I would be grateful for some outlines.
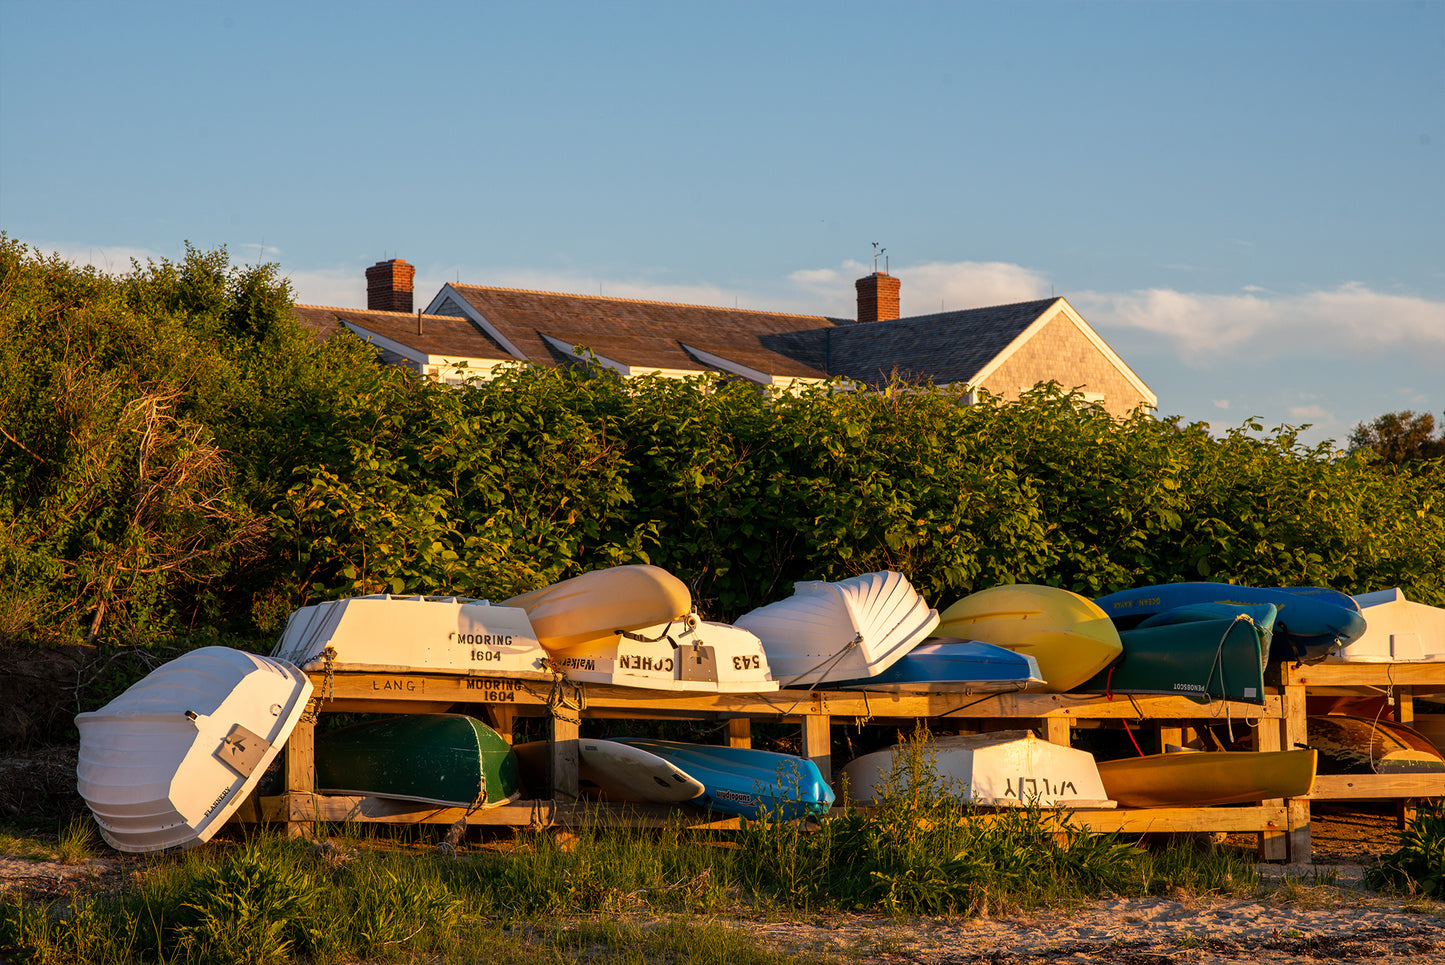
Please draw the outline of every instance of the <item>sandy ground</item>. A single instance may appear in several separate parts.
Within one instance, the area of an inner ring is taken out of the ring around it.
[[[1036,965],[1059,963],[1121,963],[1127,965],[1267,963],[1271,965],[1335,962],[1393,965],[1445,962],[1445,903],[1375,896],[1361,885],[1365,864],[1396,846],[1395,822],[1389,808],[1332,806],[1314,816],[1314,866],[1259,865],[1261,876],[1272,886],[1264,897],[1217,898],[1178,894],[1168,897],[1100,900],[1064,911],[993,913],[973,918],[905,919],[860,915],[740,917],[720,920],[781,949],[822,953],[843,961],[931,965]],[[74,865],[16,857],[0,857],[0,893],[20,893],[34,900],[60,900],[78,891],[96,892],[120,885],[129,874],[144,867],[145,859],[109,854]],[[1253,838],[1240,836],[1228,843],[1244,846]]]
[[[1362,890],[1362,865],[1341,866],[1260,866],[1265,877],[1274,879],[1275,890],[1263,898],[1205,898],[1189,896],[1101,900],[1063,911],[1007,913],[970,918],[915,918],[896,920],[883,916],[835,914],[801,917],[720,919],[781,950],[824,954],[842,961],[934,965],[1037,965],[1060,963],[1122,963],[1126,965],[1269,963],[1370,962],[1386,965],[1445,961],[1445,904],[1386,898]],[[145,862],[130,857],[102,858],[75,865],[10,857],[0,859],[0,892],[18,891],[34,899],[51,900],[115,885]]]

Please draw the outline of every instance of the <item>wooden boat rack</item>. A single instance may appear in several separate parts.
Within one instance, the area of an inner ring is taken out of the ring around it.
[[[577,742],[581,718],[679,719],[726,721],[730,745],[750,747],[752,720],[787,721],[799,725],[802,753],[831,778],[831,731],[834,719],[886,723],[965,721],[984,730],[1029,726],[1051,741],[1068,746],[1075,727],[1106,726],[1112,721],[1140,722],[1156,730],[1160,743],[1180,743],[1189,726],[1234,722],[1253,729],[1255,750],[1267,751],[1306,746],[1306,696],[1312,688],[1390,698],[1399,722],[1413,721],[1413,693],[1445,691],[1445,663],[1287,665],[1279,667],[1261,705],[1218,701],[1205,705],[1176,696],[1044,694],[983,695],[792,691],[763,694],[709,694],[642,690],[604,685],[413,673],[313,673],[311,705],[285,747],[285,794],[251,798],[238,814],[241,820],[284,822],[291,834],[303,834],[316,822],[362,821],[401,824],[453,824],[534,827],[604,824],[652,825],[680,821],[706,828],[737,827],[737,820],[661,807],[613,806],[578,801]],[[360,797],[315,793],[314,732],[317,713],[437,713],[459,704],[485,707],[492,726],[510,741],[517,716],[549,719],[552,797],[474,811]],[[1407,775],[1320,775],[1309,797],[1260,801],[1252,805],[1192,808],[1076,810],[1074,819],[1093,830],[1131,833],[1222,832],[1257,834],[1262,860],[1308,862],[1311,856],[1310,807],[1313,800],[1404,800],[1445,796],[1445,774]]]

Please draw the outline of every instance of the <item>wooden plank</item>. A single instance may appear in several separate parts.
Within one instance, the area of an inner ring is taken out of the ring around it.
[[[1288,827],[1288,814],[1284,807],[1259,806],[1245,807],[1127,809],[1071,812],[1075,823],[1097,832],[1155,833],[1230,832],[1234,833],[1282,831]]]
[[[511,705],[497,704],[486,706],[487,713],[491,727],[509,744],[513,743],[514,722],[517,715],[515,707]]]
[[[1264,705],[1239,702],[1200,704],[1183,697],[1154,695],[1116,696],[1110,700],[1101,695],[1057,694],[1015,694],[980,696],[961,694],[896,694],[849,692],[722,694],[650,690],[585,683],[587,712],[624,711],[637,719],[708,714],[770,718],[801,716],[811,714],[908,719],[953,716],[985,718],[1038,718],[1056,715],[1079,719],[1160,718],[1179,719],[1280,717],[1279,695],[1266,695]],[[550,696],[550,685],[541,681],[428,674],[334,673],[330,682],[332,696],[323,710],[343,710],[354,700],[394,700],[400,702],[437,702],[502,703],[520,706],[546,705]],[[320,674],[313,674],[313,682],[324,682]]]
[[[549,786],[552,797],[560,803],[574,803],[580,798],[578,733],[580,721],[564,708],[558,708],[550,717],[549,764]]]
[[[736,829],[742,825],[740,819],[720,817],[699,809],[640,805],[567,804],[548,800],[524,801],[469,813],[465,808],[440,807],[374,797],[331,795],[285,795],[260,798],[260,810],[264,820],[275,821],[306,819],[333,822],[449,825],[464,818],[471,825],[527,827],[575,826],[654,827],[680,824],[699,829]],[[1289,819],[1285,809],[1264,807],[1187,808],[1079,810],[1068,812],[1068,819],[1077,826],[1098,832],[1145,833],[1250,832],[1285,828]],[[1008,816],[1004,811],[981,812],[971,820],[994,821]]]
[[[1071,721],[1067,717],[1049,716],[1041,719],[1041,729],[1046,740],[1050,743],[1066,747],[1071,745]]]
[[[1160,724],[1155,728],[1160,750],[1162,753],[1165,747],[1170,745],[1177,746],[1183,746],[1185,728],[1177,724]]]
[[[1445,662],[1420,662],[1416,663],[1324,663],[1286,667],[1285,682],[1308,686],[1431,686],[1445,690]]]
[[[1317,775],[1308,798],[1314,800],[1371,800],[1401,798],[1445,797],[1445,773],[1426,774]]]
[[[728,729],[728,747],[748,749],[752,747],[751,730],[751,720],[747,718],[732,718],[727,721]]]
[[[810,715],[803,718],[802,731],[802,756],[813,761],[822,774],[824,781],[832,783],[831,756],[831,717],[824,715]]]
[[[741,823],[738,818],[724,818],[701,809],[638,805],[604,805],[593,803],[563,803],[545,799],[519,802],[470,812],[466,808],[437,806],[368,796],[324,795],[308,796],[283,795],[260,798],[260,812],[266,821],[282,821],[304,816],[309,819],[333,823],[382,823],[402,825],[432,824],[449,825],[463,819],[470,825],[525,827],[584,826],[623,827],[659,827],[679,824],[702,829],[737,829]]]
[[[1287,841],[1288,859],[1291,863],[1306,864],[1312,861],[1311,815],[1309,800],[1304,798],[1290,798],[1287,803],[1289,829],[1286,837]]]
[[[1409,726],[1413,726],[1415,717],[1414,708],[1413,691],[1407,687],[1401,687],[1394,690],[1395,718],[1397,722]]]
[[[1260,833],[1258,844],[1260,859],[1267,861],[1284,861],[1288,859],[1288,820],[1277,829],[1266,829]],[[1256,751],[1265,752],[1272,752],[1280,750],[1282,735],[1282,729],[1279,721],[1260,721],[1252,736],[1252,742]],[[1284,809],[1285,800],[1276,798],[1262,801],[1261,806]]]
[[[288,739],[284,748],[285,785],[288,797],[297,795],[310,796],[315,790],[314,741],[315,716],[309,707],[303,713]],[[287,837],[299,837],[308,836],[315,831],[308,819],[294,820],[288,816],[286,830]]]

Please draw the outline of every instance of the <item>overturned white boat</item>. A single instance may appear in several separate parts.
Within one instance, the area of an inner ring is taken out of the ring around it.
[[[768,658],[758,637],[749,631],[726,624],[699,620],[691,614],[684,618],[656,626],[604,636],[586,645],[575,646],[556,658],[556,667],[570,680],[661,690],[725,693],[754,693],[778,690],[779,684],[771,674]]]
[[[552,674],[547,665],[548,654],[540,644],[525,611],[517,607],[493,605],[484,600],[454,597],[396,596],[381,594],[325,602],[295,610],[271,655],[312,672],[330,669],[341,671],[420,672],[551,680]]]
[[[735,624],[759,637],[775,676],[786,687],[808,686],[834,681],[855,681],[880,674],[930,635],[939,623],[939,614],[928,606],[901,573],[886,571],[861,575],[837,582],[807,581],[796,583],[794,596],[745,613]]]
[[[209,840],[252,791],[294,728],[313,688],[304,674],[285,662],[222,647],[205,647],[166,663],[100,709],[76,716],[80,737],[77,784],[107,843],[120,851],[140,853],[192,847]]]
[[[936,782],[940,789],[982,806],[1114,807],[1117,803],[1109,800],[1092,754],[1041,740],[1025,729],[978,735],[938,737],[926,742],[909,742],[857,758],[843,768],[850,797],[858,804],[875,804],[888,792],[905,793],[916,783]]]
[[[1400,588],[1391,589],[1356,595],[1352,597],[1359,605],[1366,624],[1365,633],[1326,659],[1331,661],[1363,663],[1420,662],[1445,660],[1445,609],[1407,600]]]

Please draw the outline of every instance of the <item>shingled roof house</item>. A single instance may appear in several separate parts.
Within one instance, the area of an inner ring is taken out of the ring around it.
[[[673,377],[718,372],[772,387],[839,377],[872,387],[893,379],[981,388],[1010,399],[1043,380],[1078,389],[1116,416],[1157,404],[1157,397],[1063,297],[982,308],[899,318],[900,279],[879,271],[857,280],[857,320],[447,283],[421,312],[413,311],[414,267],[397,258],[368,268],[368,310],[297,305],[297,317],[324,338],[345,328],[373,344],[385,360],[449,382],[490,373],[495,366],[522,361],[544,366],[576,364],[587,354],[627,377],[653,373]]]

